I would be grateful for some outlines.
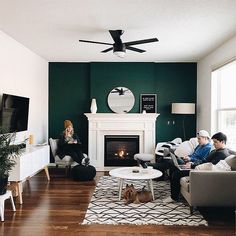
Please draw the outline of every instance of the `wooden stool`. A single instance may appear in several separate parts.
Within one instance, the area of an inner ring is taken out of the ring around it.
[[[5,204],[5,200],[10,198],[13,210],[14,211],[16,211],[15,205],[13,200],[12,193],[10,190],[6,190],[8,191],[4,194],[2,195],[0,195],[0,209],[1,221],[4,221],[4,214]]]

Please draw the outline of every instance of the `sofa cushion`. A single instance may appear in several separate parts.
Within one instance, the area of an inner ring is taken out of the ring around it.
[[[231,166],[229,165],[228,164],[225,160],[221,160],[215,165],[213,165],[213,170],[216,171],[231,171]]]
[[[231,155],[226,158],[225,159],[226,163],[231,167],[231,170],[235,171],[236,169],[236,155]]]
[[[195,167],[195,170],[202,170],[209,171],[207,170],[211,171],[213,168],[213,164],[210,162],[206,163],[204,163],[199,165]]]
[[[232,155],[236,155],[236,151],[229,149],[229,154]]]
[[[197,139],[198,138],[191,138],[190,140],[186,141],[185,141],[178,146],[174,152],[174,154],[178,157],[182,157],[190,155],[194,152],[194,150],[198,144]]]
[[[210,162],[206,163],[204,163],[195,167],[195,170],[212,171],[229,171],[231,170],[231,166],[224,160],[220,160],[216,165],[214,165]]]
[[[180,179],[180,183],[181,187],[185,189],[185,191],[189,192],[189,188],[190,190],[189,185],[189,176],[185,176],[187,177],[183,177]]]

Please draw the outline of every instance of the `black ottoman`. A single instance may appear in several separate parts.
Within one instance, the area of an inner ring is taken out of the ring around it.
[[[96,174],[96,170],[94,166],[89,165],[87,166],[81,165],[77,165],[73,167],[71,171],[72,178],[77,181],[90,181],[94,179],[92,178],[94,178]]]

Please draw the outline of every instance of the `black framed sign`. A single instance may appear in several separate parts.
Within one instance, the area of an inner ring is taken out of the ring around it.
[[[141,94],[140,97],[140,110],[141,114],[145,109],[146,113],[156,113],[157,111],[157,95],[155,94]]]

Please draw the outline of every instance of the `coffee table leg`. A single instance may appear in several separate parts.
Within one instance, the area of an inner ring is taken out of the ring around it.
[[[121,178],[119,178],[119,200],[121,200],[122,191],[123,185],[123,179]]]
[[[153,200],[155,200],[154,195],[153,182],[151,178],[150,180],[147,181],[149,181],[150,189],[150,190],[152,194]]]

